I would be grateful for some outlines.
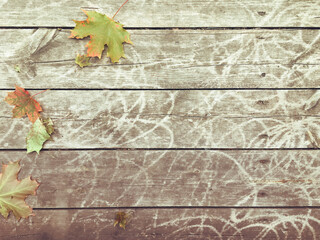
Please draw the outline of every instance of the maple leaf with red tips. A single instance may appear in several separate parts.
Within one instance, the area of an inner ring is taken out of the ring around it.
[[[25,89],[15,85],[16,89],[14,92],[9,92],[7,98],[6,96],[5,100],[8,104],[13,105],[15,106],[13,110],[12,110],[14,119],[15,118],[20,118],[26,115],[27,114],[31,122],[34,123],[39,117],[42,110],[42,109],[39,103],[34,99],[30,96],[29,92],[25,90]]]
[[[86,37],[90,36],[90,40],[86,47],[88,47],[87,52],[87,57],[96,57],[100,58],[106,44],[108,46],[107,55],[113,63],[118,62],[121,57],[125,58],[123,46],[123,42],[131,44],[130,35],[127,31],[123,29],[123,25],[106,16],[95,11],[88,11],[82,10],[87,15],[87,19],[84,21],[78,21],[74,20],[76,26],[71,32],[70,38],[82,39]]]

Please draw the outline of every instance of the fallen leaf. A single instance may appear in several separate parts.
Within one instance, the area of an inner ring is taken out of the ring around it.
[[[8,104],[13,105],[15,106],[12,112],[13,112],[13,117],[16,118],[20,118],[26,115],[27,114],[30,120],[30,121],[34,123],[39,117],[42,110],[42,109],[39,103],[30,96],[29,92],[24,89],[20,87],[16,86],[16,90],[13,92],[9,92],[8,95],[5,99],[5,100]]]
[[[91,65],[89,62],[90,58],[91,57],[86,57],[88,56],[78,54],[75,60],[75,63],[79,65],[81,68]]]
[[[43,118],[45,119],[41,119],[46,128],[47,133],[50,135],[54,132],[53,122],[52,122],[51,118]]]
[[[119,212],[117,212],[116,215],[114,225],[115,227],[118,223],[119,225],[119,227],[123,228],[124,230],[127,224],[131,219],[132,215],[131,213]]]
[[[19,65],[15,65],[14,68],[16,72],[20,73],[20,69]]]
[[[50,136],[53,132],[54,131],[53,124],[52,120],[50,118],[46,119],[44,119],[38,118],[34,124],[33,123],[32,127],[29,132],[26,139],[27,145],[27,153],[32,153],[30,152],[36,151],[39,155],[39,153],[43,146],[44,142],[45,142],[51,138]]]
[[[28,195],[36,195],[36,191],[39,185],[39,183],[35,180],[33,180],[29,177],[22,180],[21,181],[17,179],[18,174],[21,168],[18,160],[17,162],[11,162],[7,165],[3,164],[2,167],[2,171],[0,174],[0,212],[6,219],[11,211],[17,219],[26,218],[32,214],[32,208],[25,203],[25,200]]]
[[[88,11],[82,10],[87,15],[87,19],[84,21],[78,21],[74,20],[76,26],[71,32],[70,38],[82,39],[86,37],[90,36],[90,40],[86,47],[88,47],[87,52],[87,57],[96,57],[100,58],[106,44],[108,46],[107,55],[113,63],[118,62],[121,57],[125,58],[123,46],[123,42],[131,44],[130,35],[127,31],[123,29],[123,25],[106,16],[95,11]]]

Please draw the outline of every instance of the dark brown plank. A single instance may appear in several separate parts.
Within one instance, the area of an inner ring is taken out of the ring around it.
[[[311,27],[320,27],[319,16],[320,8],[319,1],[315,0],[267,1],[253,0],[230,0],[218,1],[204,0],[200,1],[194,0],[183,2],[176,0],[167,1],[163,0],[153,1],[129,1],[126,5],[119,13],[115,19],[120,21],[129,27]],[[0,4],[0,26],[61,26],[68,27],[75,26],[71,19],[85,19],[84,15],[80,9],[97,10],[112,17],[124,1],[114,0],[110,0],[106,2],[102,0],[80,0],[76,1],[68,0],[49,1],[33,0],[28,2],[15,0],[3,0]]]
[[[131,151],[117,150],[119,151],[43,151],[40,155],[21,152],[0,152],[4,163],[21,159],[22,171],[19,177],[23,178],[31,175],[41,182],[37,197],[31,196],[26,201],[32,206],[38,208],[104,207],[149,206],[320,206],[320,189],[318,184],[320,151],[281,151],[243,151],[239,150],[227,151]]]
[[[60,240],[64,239],[73,240],[88,240],[123,239],[169,239],[202,239],[237,240],[252,240],[256,239],[267,240],[294,240],[301,239],[316,240],[320,238],[320,209],[134,209],[121,209],[124,211],[132,211],[133,215],[132,219],[125,230],[113,226],[114,219],[117,209],[111,210],[47,210],[35,211],[36,216],[19,222],[11,217],[8,221],[0,219],[0,239],[5,240]]]
[[[48,148],[62,149],[101,148],[309,148],[318,146],[320,120],[319,115],[320,105],[318,104],[319,94],[313,90],[275,91],[230,91],[226,90],[212,91],[59,91],[47,91],[35,97],[43,105],[44,115],[52,118],[56,129],[53,139],[44,146]],[[32,124],[26,119],[11,119],[13,107],[3,102],[3,106],[0,110],[0,149],[18,149],[26,147],[25,138]],[[0,95],[2,99],[7,95],[6,91],[1,91]]]
[[[82,69],[73,62],[78,52],[84,54],[87,40],[67,39],[70,34],[69,30],[59,31],[55,29],[1,29],[0,34],[0,53],[2,57],[0,64],[0,88],[11,88],[16,84],[29,88],[117,88],[150,89],[217,88],[319,88],[320,69],[319,62],[320,49],[319,30],[171,30],[130,30],[134,46],[125,45],[126,59],[121,59],[119,64],[112,65],[105,55],[101,61],[95,60],[92,66]],[[15,69],[16,64],[22,69],[18,74]]]

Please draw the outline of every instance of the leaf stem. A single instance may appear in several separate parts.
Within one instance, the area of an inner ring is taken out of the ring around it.
[[[30,97],[32,98],[37,95],[47,91],[51,89],[47,89],[45,90],[44,90],[33,95]]]
[[[112,18],[113,20],[114,18],[120,10],[128,1],[129,0],[126,0],[118,10],[114,15]]]

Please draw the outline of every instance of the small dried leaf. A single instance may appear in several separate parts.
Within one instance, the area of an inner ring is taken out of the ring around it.
[[[20,73],[21,69],[20,69],[19,65],[15,65],[14,68],[16,72]]]
[[[131,219],[132,215],[131,213],[119,212],[117,212],[116,215],[114,225],[115,227],[118,223],[119,225],[119,227],[123,228],[124,230],[126,226]]]
[[[75,63],[79,65],[82,68],[88,66],[92,65],[89,63],[90,57],[85,56],[87,55],[82,55],[78,54],[75,60]]]

